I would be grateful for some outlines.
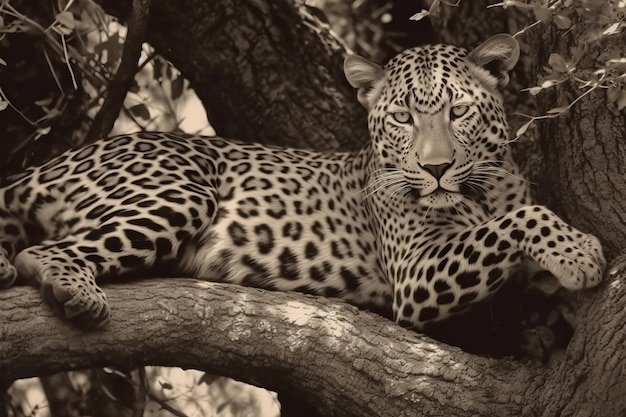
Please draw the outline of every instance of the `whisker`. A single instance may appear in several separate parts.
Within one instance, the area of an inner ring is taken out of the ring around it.
[[[383,168],[378,168],[369,173],[365,187],[361,191],[363,194],[363,201],[382,190],[392,198],[399,194],[405,185],[405,179],[402,171],[392,167],[381,167]]]
[[[398,185],[402,186],[402,180],[396,180],[398,181],[390,182],[385,182],[380,184],[379,186],[372,190],[368,192],[364,195],[363,200],[364,200],[370,197],[381,190],[385,189],[386,188],[390,188]],[[363,190],[364,192],[368,189],[373,187],[366,187],[366,190]]]
[[[472,164],[476,168],[474,173],[487,172],[496,172],[504,175],[498,175],[498,178],[501,179],[507,176],[515,179],[523,183],[532,184],[532,182],[513,173],[504,167],[512,165],[508,161],[491,160],[487,160],[485,161],[477,161]]]

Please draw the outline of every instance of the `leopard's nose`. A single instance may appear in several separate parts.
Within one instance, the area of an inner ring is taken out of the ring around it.
[[[422,166],[422,168],[428,172],[434,177],[438,180],[443,176],[445,172],[451,165],[451,163],[441,163],[443,164],[438,164],[434,165],[428,164]]]

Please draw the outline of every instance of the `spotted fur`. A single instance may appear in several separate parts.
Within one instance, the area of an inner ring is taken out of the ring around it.
[[[7,288],[19,276],[40,287],[44,299],[62,316],[92,326],[105,325],[110,313],[105,294],[96,283],[127,272],[187,276],[283,291],[295,291],[340,298],[359,306],[390,312],[398,323],[419,330],[427,323],[439,321],[494,293],[525,259],[531,259],[555,275],[564,287],[575,290],[599,284],[605,263],[598,239],[573,229],[544,207],[531,204],[527,189],[509,155],[506,121],[498,91],[508,80],[507,72],[517,62],[518,44],[506,35],[492,38],[470,53],[457,47],[437,45],[407,50],[382,67],[355,56],[346,58],[345,74],[369,112],[371,143],[359,152],[330,154],[241,143],[231,140],[164,133],[139,133],[105,139],[59,156],[45,165],[29,169],[0,190],[0,284]]]

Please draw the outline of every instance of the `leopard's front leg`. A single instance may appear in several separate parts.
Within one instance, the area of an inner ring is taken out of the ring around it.
[[[408,262],[395,268],[394,315],[396,321],[421,331],[425,323],[443,319],[466,308],[468,304],[484,299],[497,290],[510,275],[511,269],[518,267],[525,258],[530,258],[554,275],[564,287],[573,290],[591,287],[601,283],[605,262],[600,243],[596,237],[581,232],[568,225],[552,212],[541,206],[528,206],[478,225],[467,228],[451,229],[432,241],[412,246],[422,248],[411,256],[416,262]]]
[[[543,206],[530,206],[518,210],[495,221],[499,228],[503,230],[502,239],[508,238],[527,255],[555,276],[563,287],[572,290],[588,288],[598,285],[602,279],[606,263],[599,240],[593,235],[583,233],[564,222],[555,214]]]

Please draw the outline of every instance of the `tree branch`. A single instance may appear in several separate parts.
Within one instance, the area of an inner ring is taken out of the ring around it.
[[[596,325],[598,316],[612,318],[597,340],[588,329],[576,336],[565,354],[558,354],[547,367],[532,363],[490,359],[471,355],[401,328],[385,319],[340,302],[293,293],[280,293],[187,279],[155,279],[106,287],[113,310],[113,319],[109,327],[100,331],[85,332],[56,318],[32,288],[18,287],[0,293],[0,321],[4,323],[0,345],[0,374],[8,380],[79,368],[113,365],[159,365],[201,369],[307,399],[324,415],[347,416],[424,416],[559,415],[562,409],[582,404],[570,397],[585,393],[580,399],[587,406],[598,406],[609,400],[617,415],[626,410],[626,384],[624,380],[624,327],[616,329],[609,324],[623,323],[626,314],[617,302],[623,301],[625,290],[607,286],[592,299],[594,309],[580,325],[584,327]],[[593,392],[599,381],[612,387],[612,392]],[[598,364],[601,351],[610,352],[610,363]],[[559,386],[558,395],[545,387]]]
[[[414,415],[419,410],[431,410],[426,415],[452,415],[435,412],[445,406],[448,411],[469,409],[479,416],[489,407],[503,415],[519,414],[521,391],[505,387],[496,393],[489,389],[512,373],[527,381],[531,374],[523,367],[510,362],[504,374],[501,362],[471,356],[452,348],[440,346],[424,337],[402,329],[386,320],[343,303],[291,293],[277,293],[248,288],[180,279],[174,280],[154,280],[107,287],[114,314],[112,324],[104,331],[85,332],[57,319],[41,302],[37,293],[29,288],[19,287],[0,294],[2,322],[11,324],[4,328],[0,353],[2,374],[9,378],[19,378],[74,368],[126,364],[192,367],[250,382],[281,392],[286,391],[311,398],[311,404],[325,404],[325,415],[395,416]],[[448,393],[472,390],[472,399],[468,405],[466,395],[448,398]],[[393,408],[387,407],[386,398],[392,399]],[[471,389],[480,383],[484,389]]]
[[[88,141],[108,136],[119,114],[127,93],[131,87],[135,77],[147,26],[151,0],[132,0],[131,13],[127,20],[128,30],[122,53],[121,60],[116,72],[107,87],[106,97],[100,109],[96,115],[87,135]]]

